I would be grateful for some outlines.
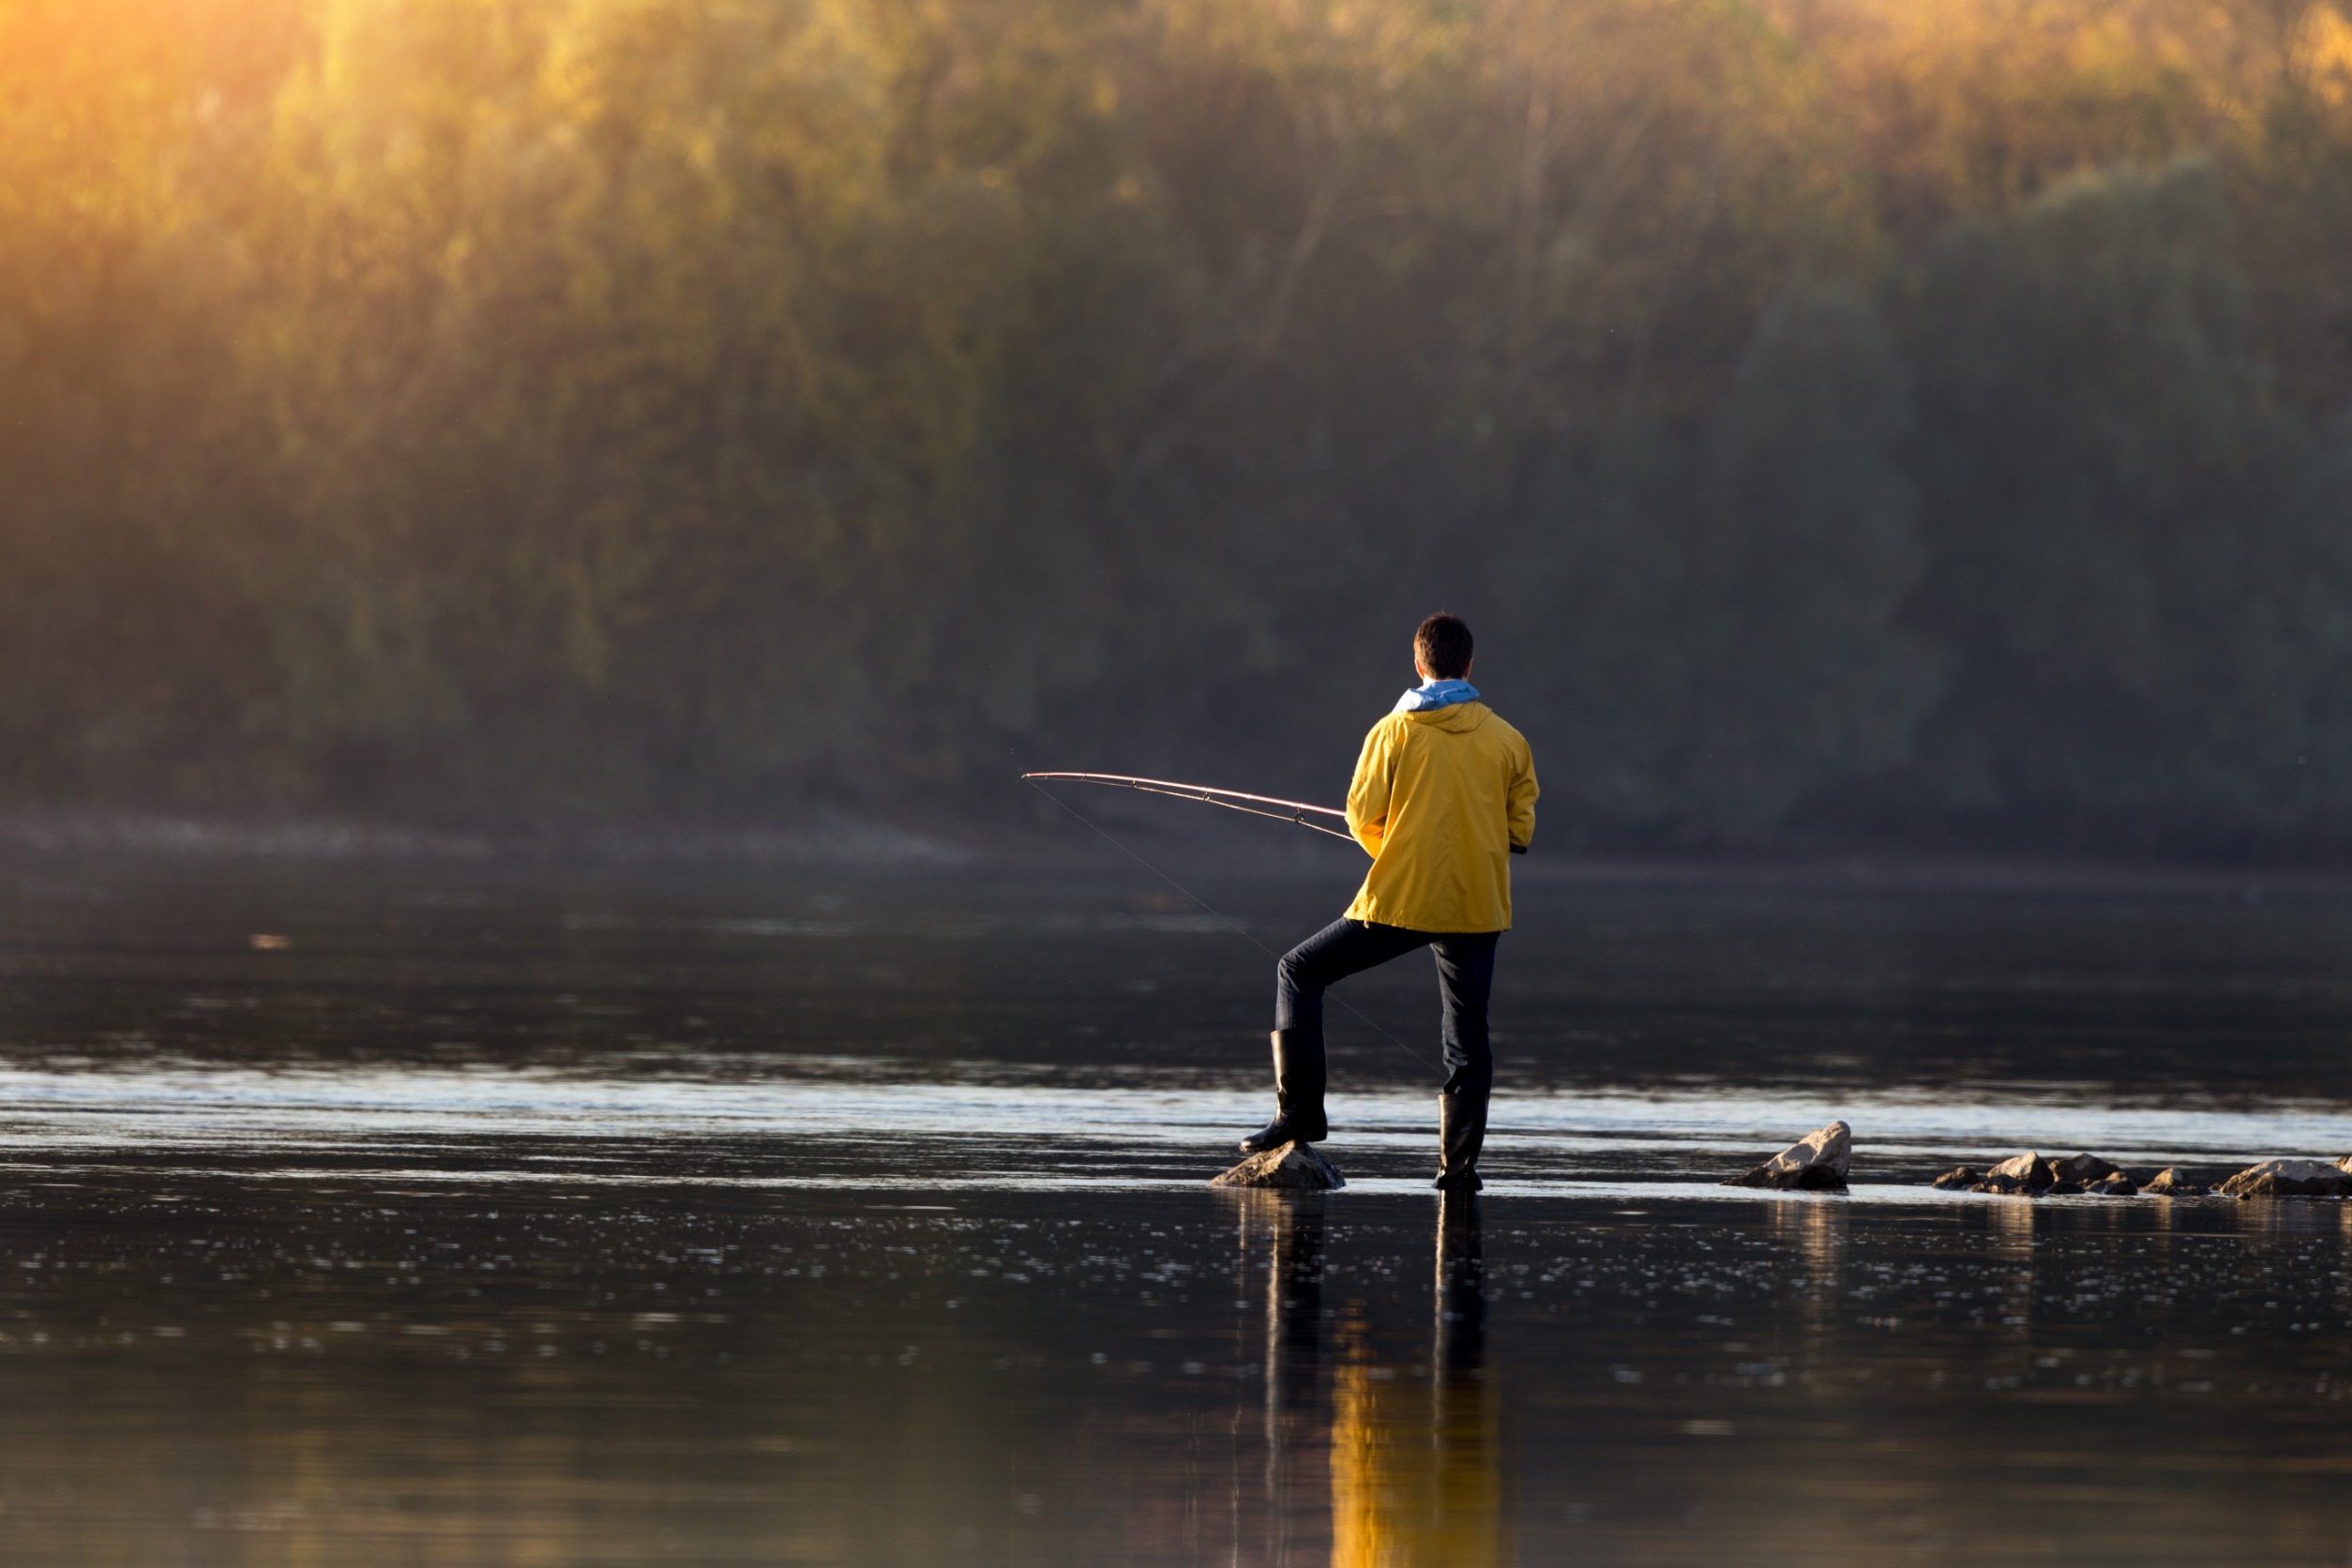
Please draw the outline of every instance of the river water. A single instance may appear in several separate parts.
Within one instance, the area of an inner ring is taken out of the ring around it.
[[[1997,1198],[1932,1191],[1935,1172],[2033,1148],[2218,1175],[2259,1156],[2352,1153],[2352,898],[2226,892],[2044,895],[1524,882],[1497,988],[1498,1099],[1482,1198],[1432,1194],[1435,991],[1424,959],[1351,981],[1333,1019],[1337,1194],[1292,1199],[1205,1187],[1263,1112],[1269,959],[1345,898],[1344,864],[1200,880],[1214,916],[1136,867],[1068,875],[25,859],[0,866],[0,1526],[10,1564],[1105,1563],[2352,1563],[2352,1204]],[[1835,1115],[1856,1129],[1849,1197],[1769,1197],[1715,1184]]]

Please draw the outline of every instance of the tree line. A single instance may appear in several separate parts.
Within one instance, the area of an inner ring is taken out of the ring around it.
[[[350,811],[447,822],[770,821],[820,803],[889,811],[972,808],[1016,762],[1171,772],[1327,793],[1403,678],[1410,625],[1441,604],[1472,620],[1493,699],[1537,743],[1550,833],[1598,846],[1888,842],[2131,854],[2334,853],[2352,839],[2352,21],[2319,0],[0,0],[0,790],[19,805]]]

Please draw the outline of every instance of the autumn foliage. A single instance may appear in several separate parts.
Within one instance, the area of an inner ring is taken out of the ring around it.
[[[1544,762],[1547,833],[1606,844],[1893,841],[2148,853],[2332,852],[2352,839],[2352,16],[2321,0],[0,0],[0,786],[19,804],[354,811],[445,820],[765,819],[810,801],[981,810],[1012,763],[1127,767],[1332,792],[1364,723],[1395,695],[1412,623],[1442,603],[1480,628],[1483,676]]]

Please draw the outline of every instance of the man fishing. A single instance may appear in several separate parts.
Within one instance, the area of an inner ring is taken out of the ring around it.
[[[1425,619],[1414,634],[1414,665],[1421,681],[1368,732],[1347,797],[1346,823],[1374,863],[1343,917],[1289,952],[1278,963],[1273,1049],[1278,1106],[1274,1121],[1240,1143],[1247,1153],[1327,1138],[1323,992],[1335,982],[1426,945],[1435,955],[1443,1005],[1442,1048],[1449,1075],[1439,1097],[1441,1163],[1436,1187],[1475,1191],[1493,1076],[1487,1007],[1500,934],[1511,926],[1509,854],[1525,852],[1531,839],[1538,786],[1526,739],[1485,704],[1470,681],[1473,638],[1464,621],[1443,612]]]

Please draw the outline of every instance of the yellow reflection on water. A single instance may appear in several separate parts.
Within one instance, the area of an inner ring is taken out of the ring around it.
[[[1334,1568],[1470,1568],[1500,1562],[1504,1557],[1500,1418],[1485,1372],[1484,1287],[1477,1201],[1473,1195],[1448,1195],[1442,1199],[1438,1231],[1433,1351],[1427,1379],[1395,1376],[1395,1368],[1378,1366],[1361,1341],[1349,1345],[1334,1380],[1331,1458]]]

